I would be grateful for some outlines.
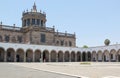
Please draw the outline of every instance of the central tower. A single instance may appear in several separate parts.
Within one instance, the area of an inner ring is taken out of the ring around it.
[[[22,17],[22,27],[36,26],[42,27],[46,27],[46,15],[44,11],[42,14],[41,10],[39,13],[37,10],[36,4],[34,2],[33,9],[32,7],[31,11],[26,10],[26,11],[23,12]]]

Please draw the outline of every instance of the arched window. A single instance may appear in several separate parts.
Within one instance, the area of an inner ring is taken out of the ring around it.
[[[0,36],[0,42],[2,42],[2,36]]]
[[[9,36],[5,36],[5,41],[8,42],[9,42],[10,38]]]

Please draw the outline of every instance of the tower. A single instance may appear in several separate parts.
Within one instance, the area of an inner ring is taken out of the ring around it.
[[[22,17],[22,27],[36,26],[42,27],[46,27],[46,15],[43,11],[43,14],[40,10],[40,12],[37,11],[37,7],[35,3],[34,2],[33,9],[32,7],[31,11],[26,10],[26,11],[23,12]]]

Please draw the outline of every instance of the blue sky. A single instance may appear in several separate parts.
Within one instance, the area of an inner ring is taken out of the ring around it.
[[[2,0],[0,2],[0,21],[1,21],[6,25],[11,25],[16,24],[17,26],[21,26],[22,23],[21,22],[22,13],[23,11],[28,9],[29,10],[32,8],[34,1],[36,2],[37,8],[39,10],[45,11],[47,15],[47,27],[51,27],[54,25],[57,31],[64,32],[66,31],[70,33],[76,33],[76,40],[77,46],[82,47],[83,45],[94,46],[100,46],[104,45],[104,40],[108,38],[109,39],[111,40],[111,44],[113,44],[120,43],[120,0]]]

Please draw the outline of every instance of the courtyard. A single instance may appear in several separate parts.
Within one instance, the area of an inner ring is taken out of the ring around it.
[[[118,62],[84,62],[86,63],[82,62],[66,62],[64,63],[1,63],[0,66],[1,71],[0,72],[0,77],[3,78],[21,78],[21,77],[23,78],[40,78],[38,77],[45,78],[120,78],[120,63]],[[16,77],[18,76],[22,76],[20,77]],[[5,74],[7,73],[8,75]]]

